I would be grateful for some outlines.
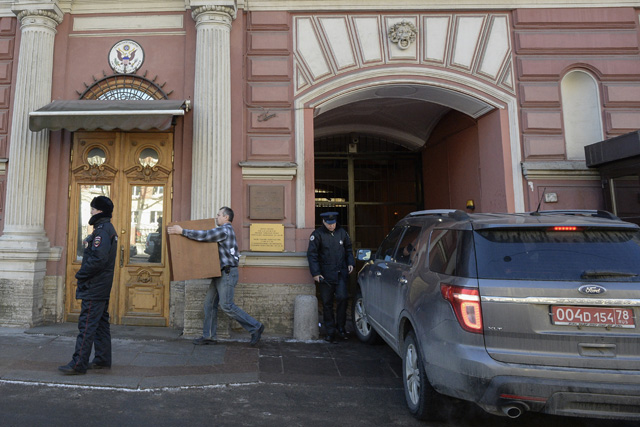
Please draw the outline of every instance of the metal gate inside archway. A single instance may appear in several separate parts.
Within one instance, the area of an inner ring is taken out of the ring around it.
[[[327,211],[335,211],[339,213],[339,223],[347,229],[353,242],[354,250],[365,248],[375,250],[396,222],[410,212],[423,209],[422,166],[421,153],[409,150],[386,139],[370,136],[349,134],[345,135],[317,138],[314,143],[315,159],[315,219],[316,227],[321,225],[320,213]]]

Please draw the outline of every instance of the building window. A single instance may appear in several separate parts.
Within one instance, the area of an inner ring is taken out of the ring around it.
[[[80,99],[95,100],[146,100],[167,99],[171,92],[166,93],[161,89],[164,84],[158,85],[153,81],[141,76],[126,74],[114,74],[116,75],[107,76],[97,81],[89,87],[80,95]]]
[[[591,74],[583,71],[575,70],[565,75],[561,83],[562,107],[564,123],[564,129],[566,148],[566,155],[568,160],[585,160],[584,146],[601,141],[603,137],[603,129],[600,98],[597,81]]]

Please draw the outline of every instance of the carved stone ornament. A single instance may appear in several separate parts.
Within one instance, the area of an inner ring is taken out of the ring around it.
[[[412,43],[416,41],[417,31],[415,25],[410,22],[406,21],[402,21],[397,23],[390,27],[388,34],[389,37],[392,42],[397,44],[399,49],[405,50],[409,48]]]
[[[192,10],[192,18],[197,22],[203,19],[202,16],[206,14],[215,13],[226,15],[231,19],[229,20],[235,20],[237,13],[237,8],[235,7],[220,5],[205,5],[203,6],[199,6]],[[209,18],[211,21],[212,19],[210,16]]]

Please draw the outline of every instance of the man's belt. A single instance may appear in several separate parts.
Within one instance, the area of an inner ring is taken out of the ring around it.
[[[232,266],[227,265],[222,267],[221,268],[221,272],[223,272],[227,274],[231,273],[230,272],[230,268],[231,270]]]

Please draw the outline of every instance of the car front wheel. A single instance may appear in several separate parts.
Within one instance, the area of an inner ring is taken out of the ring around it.
[[[365,343],[370,344],[376,343],[378,340],[378,334],[370,325],[367,320],[363,299],[361,291],[358,291],[353,302],[352,315],[352,320],[353,318],[355,332],[359,340]]]
[[[424,365],[414,332],[410,331],[405,339],[402,356],[403,362],[403,380],[406,402],[411,413],[417,418],[423,420],[439,418],[441,412],[442,396],[435,391],[429,382],[426,375]]]

